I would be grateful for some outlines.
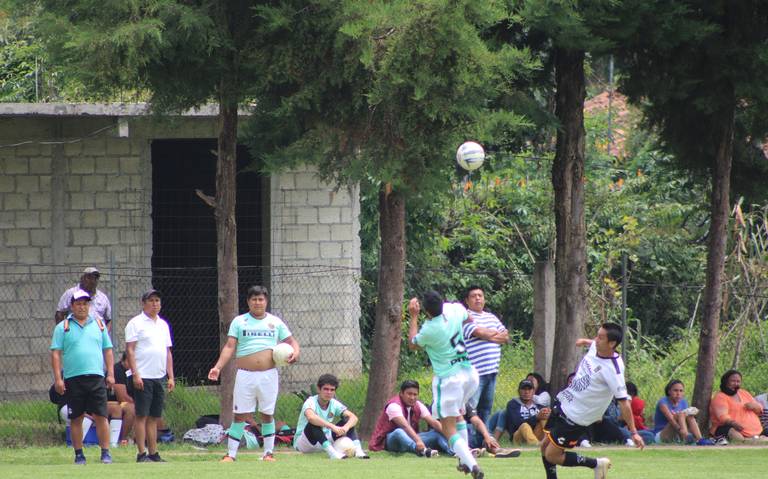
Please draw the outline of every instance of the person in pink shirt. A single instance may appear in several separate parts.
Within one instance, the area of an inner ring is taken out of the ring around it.
[[[720,440],[724,438],[731,441],[743,441],[749,439],[762,442],[768,441],[768,437],[762,435],[763,429],[760,420],[760,415],[763,411],[762,405],[754,399],[750,393],[741,389],[742,375],[738,370],[729,370],[721,376],[720,387],[720,392],[716,393],[710,404],[711,434]]]

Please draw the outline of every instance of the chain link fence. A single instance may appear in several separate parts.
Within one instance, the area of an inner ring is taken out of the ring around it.
[[[377,366],[369,363],[366,345],[372,336],[375,289],[360,286],[366,275],[355,269],[325,265],[285,267],[279,271],[245,267],[239,269],[240,312],[247,311],[244,293],[251,284],[270,284],[270,310],[284,319],[303,349],[300,363],[281,370],[281,392],[276,418],[294,425],[304,396],[311,393],[318,375],[331,371],[342,379],[338,397],[353,410],[362,412],[367,388],[367,370]],[[130,318],[141,312],[140,293],[153,286],[163,293],[162,315],[172,325],[174,365],[179,387],[168,399],[165,421],[178,435],[193,426],[199,415],[219,413],[219,387],[207,380],[207,373],[218,357],[221,341],[217,309],[217,276],[215,268],[165,268],[139,269],[117,268],[111,260],[102,268],[98,287],[111,299],[113,313],[111,333],[117,360],[124,349],[124,327]],[[0,436],[31,430],[20,442],[55,443],[63,430],[54,405],[49,402],[47,393],[52,381],[49,348],[57,303],[64,290],[77,284],[83,269],[51,266],[2,265],[0,280]],[[689,398],[693,391],[698,335],[694,321],[661,335],[651,335],[630,316],[629,337],[625,344],[628,354],[628,378],[635,382],[647,404],[646,417],[650,420],[656,400],[662,396],[665,383],[674,377],[684,380]],[[755,395],[768,390],[768,372],[764,369],[767,335],[764,302],[749,302],[749,308],[759,307],[756,315],[743,315],[734,310],[725,318],[714,388],[722,372],[734,366],[744,371],[744,387]],[[533,367],[533,346],[529,340],[531,322],[515,321],[512,345],[505,347],[498,381],[494,411],[503,408],[508,400],[517,396],[517,385]],[[509,276],[499,272],[467,272],[459,279],[446,273],[440,285],[448,297],[460,298],[466,284],[482,284],[503,320],[533,315],[533,288],[509,297],[494,298],[494,285],[489,279]],[[414,378],[422,383],[422,401],[431,402],[429,383],[431,376],[426,355],[401,349],[401,379]],[[603,319],[615,320],[621,316],[620,303],[593,313],[588,333]],[[698,291],[687,294],[691,316],[700,315]],[[628,285],[630,299],[647,295],[648,285]],[[532,284],[532,278],[519,272],[513,274],[515,282]],[[409,277],[436,276],[441,272],[409,272]],[[730,297],[746,299],[733,288]]]

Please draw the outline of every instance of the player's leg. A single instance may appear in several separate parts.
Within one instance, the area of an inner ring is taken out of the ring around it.
[[[321,450],[325,451],[329,458],[335,460],[344,458],[345,456],[338,452],[333,446],[331,438],[326,435],[322,427],[308,423],[304,429],[296,444],[296,449],[304,453],[316,452]]]
[[[354,427],[351,427],[347,433],[346,436],[352,440],[355,447],[355,457],[362,459],[368,459],[370,458],[365,452],[362,448],[362,445],[356,431]],[[337,423],[338,426],[344,426],[348,421],[346,417],[343,417],[342,420]]]
[[[122,410],[123,423],[120,434],[120,441],[121,445],[126,444],[130,433],[133,431],[133,427],[135,419],[135,411],[134,404],[129,402],[124,402],[119,404]]]
[[[252,420],[254,412],[256,408],[256,385],[255,376],[256,372],[238,369],[235,378],[235,384],[233,390],[233,400],[234,418],[232,423],[227,431],[227,454],[222,460],[222,462],[231,462],[235,460],[240,443],[243,436],[246,424],[246,420]]]
[[[112,458],[109,450],[110,438],[110,431],[108,419],[107,400],[106,386],[102,377],[89,377],[83,384],[84,389],[87,393],[85,404],[86,412],[90,413],[96,426],[98,441],[101,448],[101,462],[107,464],[112,464]]]
[[[553,413],[549,420],[545,431],[546,435],[542,442],[542,460],[548,479],[556,479],[556,466],[573,467],[585,467],[594,469],[596,479],[602,479],[607,477],[607,470],[610,466],[610,461],[606,458],[591,458],[566,450],[576,446],[587,428],[571,423],[558,408],[553,408]]]
[[[262,460],[269,461],[274,461],[275,425],[274,414],[279,387],[279,377],[277,368],[269,369],[258,373],[258,386],[255,394],[258,402],[261,421],[261,431],[263,438],[263,453]]]

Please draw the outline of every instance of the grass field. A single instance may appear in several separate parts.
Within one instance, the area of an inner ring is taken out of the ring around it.
[[[4,449],[0,450],[0,479],[69,478],[103,479],[111,476],[123,479],[154,477],[166,479],[197,479],[210,477],[251,478],[260,476],[315,479],[358,478],[371,479],[458,478],[465,477],[455,470],[456,459],[445,457],[426,459],[410,455],[394,455],[387,453],[374,453],[370,460],[349,460],[332,462],[323,455],[299,455],[287,449],[278,450],[276,463],[261,463],[257,452],[247,451],[241,452],[235,464],[218,464],[218,460],[225,450],[221,447],[201,451],[185,445],[175,445],[161,450],[162,454],[169,462],[165,464],[135,464],[135,449],[128,447],[112,450],[116,463],[109,465],[98,464],[99,449],[94,447],[85,450],[90,464],[84,467],[72,465],[72,449],[63,447]],[[724,447],[647,448],[643,451],[624,448],[597,448],[580,451],[591,456],[609,456],[614,464],[609,475],[610,479],[748,479],[764,478],[768,460],[768,447],[745,448],[728,446]],[[535,449],[525,449],[521,457],[512,459],[480,458],[480,465],[485,470],[487,478],[544,478],[540,457]],[[592,471],[584,468],[559,468],[558,477],[566,479],[592,479]]]

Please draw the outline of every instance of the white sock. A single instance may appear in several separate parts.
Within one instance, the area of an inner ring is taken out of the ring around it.
[[[363,450],[361,445],[360,440],[354,440],[353,443],[355,446],[355,453],[356,457],[358,457],[365,456],[365,452]]]
[[[341,459],[343,456],[337,452],[333,446],[330,441],[327,440],[323,442],[322,447],[326,452],[331,459]]]
[[[89,431],[91,426],[93,422],[90,418],[84,416],[82,424],[83,437],[83,441],[84,440]]]
[[[230,437],[228,437],[228,455],[233,458],[235,458],[237,454],[238,449],[240,445],[240,440],[237,440]]]
[[[264,454],[269,453],[273,453],[274,446],[275,440],[275,435],[273,434],[274,435],[267,436],[263,438],[263,446]]]
[[[475,459],[471,453],[467,443],[461,436],[453,443],[452,448],[453,450],[459,458],[461,463],[469,467],[470,471],[477,463]]]
[[[468,433],[466,422],[460,422],[458,423],[457,424],[457,431],[468,445],[469,442]],[[463,424],[463,426],[459,425]]]

